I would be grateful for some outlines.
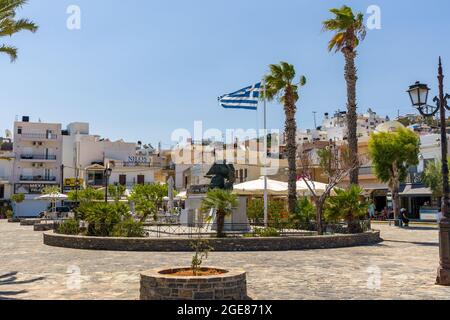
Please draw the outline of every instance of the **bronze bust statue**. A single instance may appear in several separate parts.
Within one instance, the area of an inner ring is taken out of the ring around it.
[[[210,189],[214,189],[233,190],[233,186],[236,180],[235,175],[235,170],[234,165],[228,164],[224,161],[223,163],[215,163],[208,172],[205,177],[211,178]]]

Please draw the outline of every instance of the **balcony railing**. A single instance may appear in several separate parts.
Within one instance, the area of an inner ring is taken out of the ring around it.
[[[38,140],[57,140],[58,136],[56,134],[48,133],[22,133],[21,136],[23,139]]]
[[[150,167],[153,165],[149,162],[122,162],[124,163],[119,163],[119,167],[121,165],[124,167]]]
[[[56,155],[35,155],[23,154],[22,156],[21,154],[21,159],[24,160],[50,160],[54,161],[57,159]]]
[[[54,182],[56,181],[56,177],[52,176],[38,176],[40,175],[34,176],[27,176],[21,175],[20,178],[21,181],[41,182]]]

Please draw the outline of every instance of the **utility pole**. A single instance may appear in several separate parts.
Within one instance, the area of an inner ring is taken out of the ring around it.
[[[316,131],[317,127],[317,122],[316,118],[317,112],[315,111],[313,111],[314,119],[314,128]]]
[[[62,164],[61,167],[61,171],[60,176],[61,174],[60,182],[61,192],[63,195],[64,191],[64,164]]]

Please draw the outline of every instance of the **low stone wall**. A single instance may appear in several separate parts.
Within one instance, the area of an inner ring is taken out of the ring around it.
[[[165,273],[172,271],[187,268],[173,268],[171,269],[154,269],[141,274],[140,289],[140,299],[143,300],[243,300],[248,299],[247,294],[246,271],[239,269],[226,269],[227,272],[219,275],[195,277],[191,276],[187,277],[173,276]],[[221,269],[219,268],[211,267],[211,269]]]
[[[41,221],[41,219],[21,219],[20,221],[20,225],[23,226],[34,226],[35,224],[39,224]]]
[[[34,231],[43,232],[41,231],[46,231],[55,230],[56,226],[56,224],[52,223],[39,223],[34,225]]]
[[[213,238],[209,239],[211,246],[218,252],[241,251],[279,251],[321,249],[347,247],[359,246],[376,244],[382,241],[379,231],[371,231],[362,234],[346,235],[338,235],[295,237],[253,238],[225,238],[221,239]],[[182,238],[115,238],[93,237],[62,235],[47,231],[44,235],[44,244],[51,246],[79,249],[116,251],[137,251],[160,252],[192,252],[191,243],[194,239]]]

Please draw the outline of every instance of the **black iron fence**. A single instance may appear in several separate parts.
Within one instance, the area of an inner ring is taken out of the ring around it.
[[[254,222],[245,224],[231,223],[225,223],[223,229],[227,236],[232,237],[278,237],[301,236],[312,236],[317,235],[318,226],[316,222],[312,221],[304,222],[288,222],[270,221],[266,227],[264,223]],[[155,237],[159,238],[166,237],[185,237],[214,236],[217,232],[217,225],[214,223],[192,223],[190,224],[154,224],[146,225],[145,229],[149,237]],[[355,221],[350,224],[345,222],[333,223],[322,223],[322,229],[325,234],[346,234],[367,232],[371,230],[370,220],[364,221]]]

